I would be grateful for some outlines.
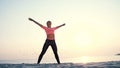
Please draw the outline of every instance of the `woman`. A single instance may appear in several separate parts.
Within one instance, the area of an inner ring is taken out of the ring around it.
[[[66,24],[59,25],[61,26],[53,27],[52,29],[51,24],[52,24],[51,21],[47,21],[46,25],[47,23],[47,27],[42,25],[43,24],[41,24],[37,22],[31,18],[28,19],[31,21],[32,21],[38,25],[45,30],[47,37],[46,41],[45,42],[41,53],[38,59],[37,65],[38,64],[39,64],[42,58],[49,46],[51,46],[53,51],[58,64],[60,64],[59,56],[58,56],[56,43],[55,40],[55,36],[54,31],[60,27],[65,25]]]

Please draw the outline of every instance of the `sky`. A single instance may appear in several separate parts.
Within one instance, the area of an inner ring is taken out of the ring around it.
[[[61,60],[75,58],[83,57],[85,60],[87,56],[99,56],[97,57],[104,56],[113,56],[118,53],[120,53],[120,24],[120,0],[0,0],[0,60],[7,60],[28,59],[33,59],[37,60],[38,57],[41,51],[46,38],[46,35],[44,30],[34,23],[28,20],[29,17],[32,18],[42,24],[46,26],[46,22],[49,20],[52,21],[52,27],[54,27],[65,23],[67,24],[63,27],[62,27],[55,31],[55,36],[58,49],[58,52]],[[50,49],[50,46],[42,60],[46,62],[52,61],[48,59],[55,59],[51,47]]]

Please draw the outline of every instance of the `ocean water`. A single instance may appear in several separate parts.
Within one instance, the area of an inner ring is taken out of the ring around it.
[[[75,58],[61,58],[61,62],[62,62],[61,64],[57,64],[54,58],[54,60],[50,59],[52,60],[43,59],[41,63],[40,64],[36,64],[37,59],[23,59],[19,60],[21,59],[17,60],[0,60],[0,68],[120,68],[120,56],[93,56],[91,57],[86,56]]]
[[[90,56],[92,57],[88,56],[90,57],[86,56],[80,56],[82,57],[72,58],[60,58],[61,63],[85,63],[98,62],[102,62],[115,61],[120,61],[120,56]],[[25,63],[29,63],[33,64],[37,62],[37,59],[16,59],[12,60],[0,60],[0,64],[7,64],[5,63],[12,64],[18,64]],[[56,62],[55,58],[51,58],[53,59],[42,59],[41,63],[56,63]]]
[[[61,63],[82,63],[86,64],[84,63],[98,62],[102,62],[115,61],[120,61],[120,56],[92,56],[90,57],[86,56],[81,56],[83,57],[73,58],[60,58]],[[0,64],[7,64],[5,63],[10,64],[19,64],[26,63],[35,64],[37,61],[37,59],[15,59],[13,60],[0,60]],[[56,63],[56,62],[55,58],[51,59],[42,59],[41,63],[43,64],[44,63]]]
[[[120,68],[120,61],[111,61],[107,62],[97,62],[91,63],[93,62],[84,64],[80,63],[66,63],[58,64],[54,63],[50,64],[0,64],[0,68]]]

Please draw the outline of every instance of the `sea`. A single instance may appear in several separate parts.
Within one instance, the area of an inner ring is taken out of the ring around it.
[[[48,59],[50,60],[43,59],[41,63],[40,64],[36,64],[37,60],[38,59],[24,59],[8,60],[0,60],[0,68],[120,68],[120,56],[93,56],[91,57],[85,56],[81,57],[75,58],[61,58],[61,64],[57,64],[56,61],[57,60]]]

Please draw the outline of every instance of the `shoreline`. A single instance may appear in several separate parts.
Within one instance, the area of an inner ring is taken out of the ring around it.
[[[75,64],[83,64],[96,63],[101,63],[114,62],[120,62],[120,60],[118,61],[102,61],[98,62],[100,61],[89,62],[85,63],[79,62],[64,62],[60,64],[72,64],[70,63]],[[20,62],[16,63],[8,62],[9,63],[5,62],[7,63],[1,62],[0,63],[1,64],[38,64],[36,63],[26,63],[22,62],[24,63]],[[56,63],[52,62],[54,63],[51,62],[51,63],[46,62],[48,63],[39,63],[42,64],[57,64],[57,61]]]
[[[14,64],[5,64],[7,63],[3,64],[0,64],[0,68],[70,68],[68,67],[77,68],[87,68],[92,67],[90,68],[96,67],[101,68],[99,67],[106,68],[110,68],[108,67],[116,68],[120,68],[120,61],[109,61],[107,62],[98,62],[84,63],[63,63],[59,64],[55,63],[43,63],[39,64],[33,63],[28,63]]]

